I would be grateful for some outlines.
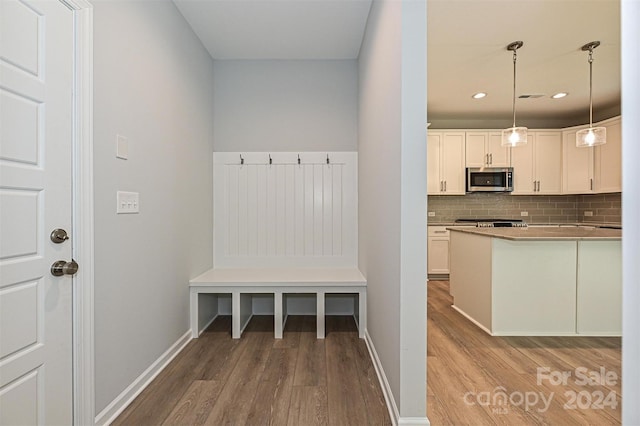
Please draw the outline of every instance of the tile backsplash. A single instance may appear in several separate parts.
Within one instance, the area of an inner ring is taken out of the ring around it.
[[[580,200],[578,207],[578,216],[580,222],[592,222],[621,223],[621,193],[613,193],[611,194],[603,194],[583,195],[579,196]],[[591,211],[594,216],[585,216],[584,211]]]
[[[436,214],[432,217],[428,217],[429,223],[443,223],[452,222],[456,219],[463,218],[475,219],[482,218],[523,219],[529,223],[560,223],[593,222],[621,223],[621,193],[605,194],[573,195],[539,195],[531,196],[496,193],[474,193],[461,196],[428,196],[428,211]],[[585,211],[592,212],[592,216],[584,216]],[[528,216],[520,216],[523,211],[528,212]]]

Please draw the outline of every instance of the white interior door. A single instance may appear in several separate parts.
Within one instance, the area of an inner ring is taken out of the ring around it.
[[[0,425],[72,424],[72,279],[70,275],[55,277],[50,272],[51,265],[58,260],[70,261],[72,254],[71,239],[57,244],[49,237],[53,229],[59,228],[71,233],[72,213],[72,160],[73,15],[69,9],[58,1],[0,0]]]

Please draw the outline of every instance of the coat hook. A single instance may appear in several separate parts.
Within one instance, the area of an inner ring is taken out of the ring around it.
[[[330,164],[330,161],[329,156],[327,153],[326,164]]]
[[[301,162],[300,156],[298,153],[297,162],[300,166]]]
[[[244,163],[244,159],[240,153],[240,164],[243,165]]]
[[[273,161],[270,154],[269,155],[269,164],[271,165]]]

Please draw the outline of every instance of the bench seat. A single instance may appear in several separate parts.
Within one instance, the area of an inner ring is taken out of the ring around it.
[[[360,338],[364,338],[364,332],[366,328],[366,280],[358,268],[245,268],[239,269],[213,268],[190,281],[190,319],[193,338],[197,338],[200,333],[198,321],[198,294],[209,293],[232,294],[232,338],[239,338],[251,315],[247,313],[243,298],[260,293],[274,294],[274,330],[275,338],[282,338],[285,315],[283,308],[283,294],[316,294],[317,338],[325,338],[325,294],[345,293],[358,295],[358,305],[357,320]]]

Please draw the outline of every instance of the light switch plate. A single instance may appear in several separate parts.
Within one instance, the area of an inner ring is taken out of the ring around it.
[[[128,159],[128,138],[125,138],[127,137],[121,135],[117,135],[116,140],[116,157],[122,159]]]
[[[528,211],[521,211],[520,214],[521,216],[526,217],[528,216]]]
[[[433,211],[429,211],[428,213],[428,217],[435,217],[436,213]]]
[[[584,216],[591,217],[593,216],[593,212],[591,211],[584,211]]]
[[[116,214],[135,214],[139,213],[139,192],[133,192],[117,191],[117,207]]]

